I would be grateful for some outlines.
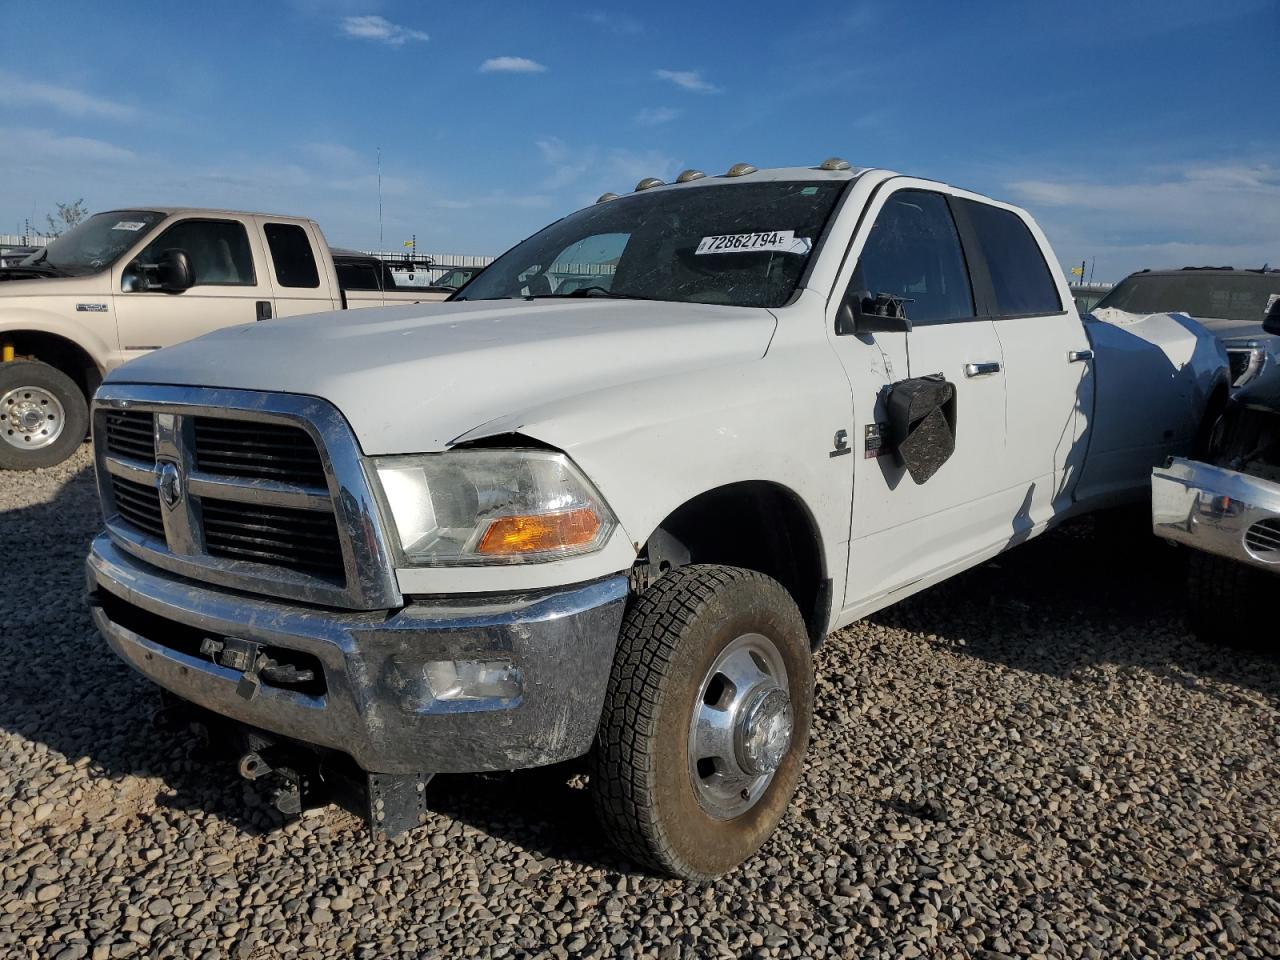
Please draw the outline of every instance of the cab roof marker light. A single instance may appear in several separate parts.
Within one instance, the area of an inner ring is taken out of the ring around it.
[[[748,175],[757,172],[757,168],[751,164],[747,163],[736,163],[726,172],[725,176],[730,177],[736,177]]]
[[[595,202],[597,204],[604,203],[614,199],[618,199],[619,195],[611,192],[606,192],[599,196]]]
[[[646,177],[638,182],[634,190],[638,192],[654,188],[666,184],[661,179],[654,177]]]
[[[830,157],[825,160],[819,165],[819,169],[826,171],[846,171],[851,169],[850,163],[846,160],[836,157]]]
[[[676,183],[685,183],[694,181],[705,178],[705,173],[699,170],[691,169],[687,169],[680,173],[676,179]]]

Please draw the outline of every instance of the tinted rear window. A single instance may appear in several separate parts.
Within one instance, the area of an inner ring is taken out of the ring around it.
[[[344,290],[379,290],[378,275],[373,264],[361,262],[354,262],[334,261],[340,287]]]
[[[1062,306],[1052,274],[1034,237],[1022,219],[1012,212],[982,203],[962,199],[986,260],[996,300],[996,313],[1001,316],[1011,316],[1061,312]]]
[[[1194,317],[1249,322],[1262,322],[1271,297],[1280,296],[1280,273],[1252,274],[1191,270],[1172,275],[1133,275],[1123,280],[1098,303],[1095,309],[1114,308],[1137,314],[1180,312]]]
[[[318,270],[305,230],[298,225],[270,223],[263,226],[275,267],[276,279],[281,286],[296,288],[317,288],[319,284]]]

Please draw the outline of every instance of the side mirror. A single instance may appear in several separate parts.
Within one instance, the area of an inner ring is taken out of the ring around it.
[[[1276,297],[1271,303],[1265,317],[1263,327],[1264,331],[1270,334],[1280,336],[1280,297]]]
[[[886,404],[890,439],[913,481],[918,485],[927,482],[954,453],[956,434],[956,388],[939,374],[901,381],[892,386]]]
[[[160,289],[173,293],[180,293],[191,287],[194,281],[189,259],[185,251],[178,249],[169,249],[161,253],[156,265],[156,274]]]
[[[884,293],[873,296],[867,290],[858,290],[847,293],[837,315],[837,334],[843,335],[882,332],[910,332],[912,325],[904,306],[909,300]]]

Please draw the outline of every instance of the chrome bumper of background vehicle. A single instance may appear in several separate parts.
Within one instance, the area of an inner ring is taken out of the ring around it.
[[[303,742],[343,751],[366,771],[383,773],[458,772],[523,768],[556,762],[586,753],[597,727],[627,592],[627,577],[620,575],[569,588],[500,597],[422,599],[396,611],[337,611],[289,604],[213,588],[160,571],[122,552],[105,533],[95,539],[87,562],[94,621],[112,649],[139,672],[181,698],[242,723]],[[196,650],[204,638],[250,642],[320,667],[321,676],[308,692],[260,682],[246,684],[245,671],[216,663]],[[425,675],[428,661],[510,661],[519,678],[519,694],[500,700],[448,700],[437,698]]]
[[[1152,480],[1152,507],[1153,531],[1160,537],[1261,568],[1280,573],[1280,484],[1199,462],[1176,458],[1166,467],[1154,469]]]

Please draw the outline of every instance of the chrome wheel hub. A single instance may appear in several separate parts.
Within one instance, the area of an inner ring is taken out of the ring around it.
[[[791,746],[794,722],[786,669],[779,651],[770,639],[760,634],[745,634],[725,646],[704,676],[693,708],[689,733],[689,772],[698,802],[707,813],[719,820],[733,819],[753,807],[764,793]]]
[[[11,389],[0,397],[0,437],[10,445],[25,450],[37,449],[53,443],[61,434],[65,419],[65,412],[57,397],[42,388],[31,386]]]
[[[740,728],[740,742],[736,745],[739,763],[746,772],[758,775],[771,774],[776,771],[790,745],[793,723],[790,699],[785,690],[773,686],[755,696],[747,710]]]

